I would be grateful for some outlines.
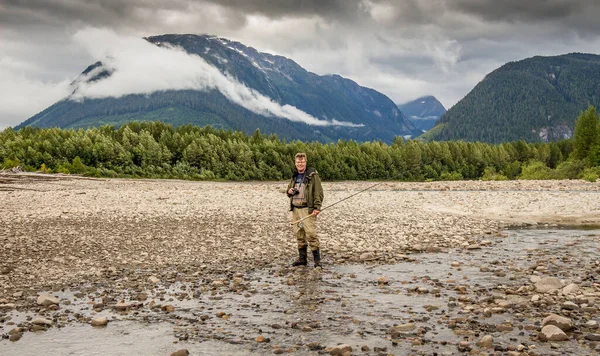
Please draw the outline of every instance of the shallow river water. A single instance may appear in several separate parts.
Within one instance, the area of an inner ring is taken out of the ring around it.
[[[127,312],[109,310],[93,311],[91,304],[100,300],[100,294],[95,298],[77,296],[76,291],[51,292],[70,303],[44,316],[57,322],[46,331],[26,332],[18,342],[0,339],[0,355],[167,355],[179,349],[187,349],[191,355],[232,355],[292,353],[298,355],[315,355],[330,345],[347,344],[359,355],[460,354],[456,344],[468,340],[471,348],[484,334],[492,335],[497,354],[511,350],[511,346],[523,345],[538,355],[597,355],[596,345],[578,341],[573,333],[569,341],[550,343],[540,342],[536,337],[542,318],[555,308],[551,305],[529,306],[531,297],[506,291],[533,284],[528,279],[533,275],[552,276],[593,288],[596,282],[591,272],[583,267],[600,263],[600,230],[563,229],[555,228],[508,230],[506,238],[493,238],[479,249],[453,249],[438,253],[407,254],[405,262],[392,265],[380,265],[374,262],[352,265],[326,265],[322,272],[309,268],[292,269],[279,266],[242,275],[232,271],[226,277],[226,288],[202,288],[218,276],[192,283],[179,283],[147,290],[148,298],[141,306]],[[37,316],[12,310],[0,328],[0,335],[5,335],[18,324]],[[107,316],[111,322],[105,327],[97,328],[77,321],[82,316]],[[494,300],[506,300],[511,306],[504,311],[476,312],[481,304],[493,304]],[[136,300],[123,290],[120,295],[124,300]],[[531,267],[541,263],[546,266],[540,270]],[[600,321],[598,311],[590,319]],[[175,310],[164,310],[168,304]],[[393,332],[394,326],[403,326]]]

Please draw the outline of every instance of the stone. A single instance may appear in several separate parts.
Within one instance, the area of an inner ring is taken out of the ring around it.
[[[31,321],[32,324],[35,325],[46,326],[50,326],[54,323],[52,321],[44,318],[39,317],[41,318],[36,318]]]
[[[46,294],[42,294],[38,296],[37,300],[37,304],[46,307],[52,305],[59,304],[59,299],[53,296]]]
[[[360,255],[360,260],[363,261],[370,261],[376,259],[375,255],[371,252],[366,252]]]
[[[20,340],[23,335],[23,333],[14,333],[16,334],[12,334],[9,336],[9,340],[13,342]]]
[[[150,276],[148,279],[149,282],[153,284],[156,284],[160,282],[160,279],[155,276]]]
[[[466,352],[470,351],[472,347],[468,341],[460,341],[457,346],[458,351],[461,352]]]
[[[180,349],[170,354],[170,356],[187,356],[189,355],[189,351],[186,349]]]
[[[540,333],[538,334],[538,338],[542,341],[565,341],[569,339],[569,338],[561,329],[556,326],[552,325],[547,325],[542,328],[542,329]]]
[[[413,323],[406,323],[408,324],[403,324],[392,327],[392,330],[400,332],[406,332],[411,331],[416,329],[416,325]]]
[[[0,304],[0,310],[11,310],[16,308],[16,305],[13,303],[7,303],[5,304]]]
[[[377,281],[379,285],[385,285],[389,284],[389,280],[386,276],[382,276],[378,278]]]
[[[532,275],[530,278],[530,282],[535,284],[536,283],[542,279],[541,277],[536,275]]]
[[[413,244],[411,247],[412,250],[418,252],[420,252],[424,250],[424,249],[423,245],[419,244]]]
[[[107,325],[108,323],[108,319],[105,317],[97,317],[91,321],[91,325],[95,327],[102,327]]]
[[[346,354],[351,353],[353,349],[352,348],[351,346],[346,344],[341,344],[343,345],[331,346],[327,347],[324,351],[329,353],[330,355],[335,356],[342,356]]]
[[[572,283],[564,287],[562,291],[564,295],[572,294],[578,291],[579,289],[578,285]]]
[[[175,311],[175,306],[171,305],[165,305],[160,309],[168,313],[171,313]]]
[[[116,310],[121,311],[125,311],[131,308],[131,304],[127,303],[123,301],[119,302],[114,306],[115,311]]]
[[[589,334],[585,336],[585,339],[593,341],[600,341],[600,334]]]
[[[570,301],[566,301],[568,302],[564,302],[561,306],[561,309],[570,310],[574,310],[579,309],[579,306],[576,304]]]
[[[547,293],[553,290],[557,289],[562,288],[562,284],[558,278],[552,277],[547,277],[541,279],[535,283],[536,292],[541,293]]]
[[[490,335],[485,335],[477,341],[476,345],[482,348],[485,348],[489,349],[493,348],[493,337]]]
[[[569,331],[573,329],[574,325],[571,319],[561,316],[554,314],[552,314],[544,318],[542,322],[542,326],[551,325],[553,325],[557,327],[563,331]]]

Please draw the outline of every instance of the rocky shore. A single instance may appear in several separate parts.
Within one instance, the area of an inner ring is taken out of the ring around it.
[[[318,219],[325,268],[321,272],[308,268],[291,269],[286,266],[296,256],[283,182],[220,183],[159,180],[90,179],[78,177],[19,173],[0,175],[0,348],[12,354],[26,354],[28,335],[78,325],[103,329],[129,321],[139,324],[169,323],[175,344],[167,354],[178,349],[201,350],[203,344],[217,343],[215,354],[247,353],[350,354],[384,355],[466,353],[488,355],[596,354],[600,349],[600,283],[600,241],[597,230],[562,233],[558,227],[600,226],[600,184],[581,181],[549,181],[386,183],[325,210]],[[376,183],[370,182],[325,182],[325,207]],[[546,228],[534,236],[505,230],[514,227]]]

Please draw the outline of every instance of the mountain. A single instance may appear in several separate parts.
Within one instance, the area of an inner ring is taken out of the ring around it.
[[[598,106],[600,102],[600,56],[592,54],[573,53],[564,55],[546,57],[538,56],[515,62],[510,62],[488,74],[475,88],[441,117],[436,126],[422,136],[425,140],[453,140],[480,141],[494,143],[521,140],[532,142],[544,142],[570,138],[573,134],[575,122],[580,113],[590,105]]]
[[[258,128],[263,133],[276,134],[281,138],[292,140],[331,142],[340,139],[353,139],[359,141],[381,140],[392,143],[395,136],[407,136],[421,134],[388,97],[372,89],[362,87],[353,81],[337,75],[319,75],[309,72],[290,59],[280,56],[263,53],[242,44],[213,36],[185,35],[170,34],[144,38],[149,42],[162,47],[180,47],[188,53],[199,56],[223,73],[257,93],[286,108],[292,106],[322,121],[350,123],[354,126],[342,125],[316,126],[264,114],[233,102],[221,91],[214,88],[205,90],[178,90],[156,91],[148,95],[133,94],[117,97],[77,100],[72,97],[65,98],[25,121],[16,128],[27,126],[73,128],[82,128],[106,124],[119,125],[132,120],[161,121],[175,125],[190,124],[236,130],[251,134]],[[100,61],[87,68],[73,84],[73,96],[77,93],[80,84],[101,82],[112,76],[114,70]]]
[[[433,96],[424,96],[409,102],[397,106],[407,117],[410,122],[416,127],[424,132],[432,128],[440,117],[447,111],[442,104]]]

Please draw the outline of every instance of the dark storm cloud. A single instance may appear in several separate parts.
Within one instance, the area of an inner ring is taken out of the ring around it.
[[[493,21],[551,21],[569,17],[573,15],[581,15],[588,10],[588,5],[593,4],[595,0],[503,0],[499,1],[495,0],[457,0],[445,2],[448,7],[462,13],[470,14],[481,17],[483,19]]]
[[[555,55],[573,52],[599,52],[600,42],[600,1],[588,0],[169,0],[0,0],[0,78],[6,79],[0,82],[0,128],[17,124],[59,99],[69,83],[88,65],[99,59],[98,54],[107,44],[94,43],[94,38],[82,38],[74,42],[74,36],[91,28],[114,31],[119,37],[130,36],[138,38],[165,33],[211,34],[239,41],[260,51],[283,55],[294,60],[303,67],[318,74],[339,74],[388,95],[395,102],[405,102],[422,95],[436,95],[448,108],[466,94],[488,73],[505,63],[538,55]],[[36,97],[37,107],[32,107],[31,101],[18,101],[31,96]]]

